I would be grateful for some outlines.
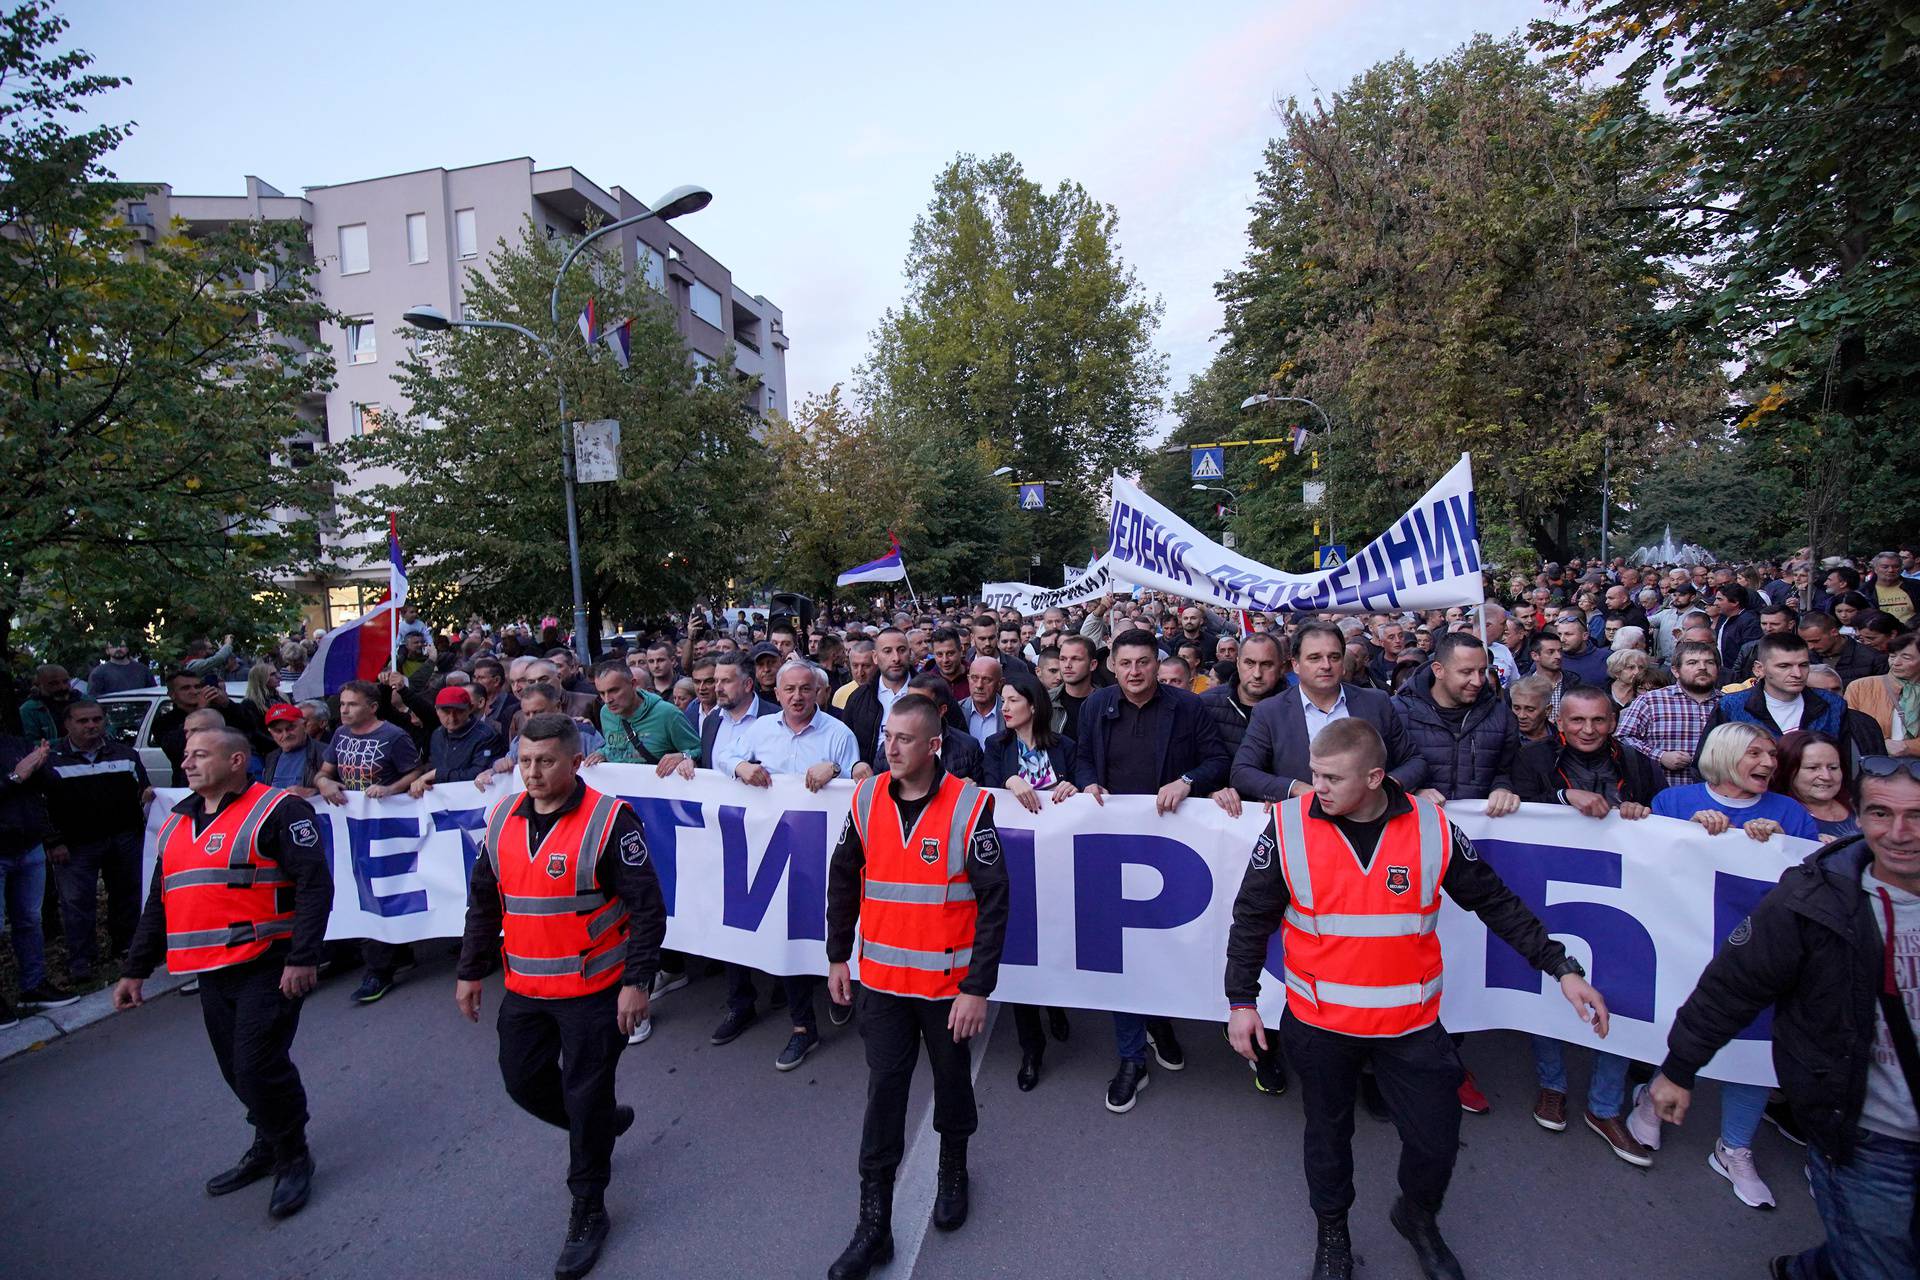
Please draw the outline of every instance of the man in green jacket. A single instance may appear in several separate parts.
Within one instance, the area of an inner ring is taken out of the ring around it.
[[[585,764],[620,763],[656,765],[662,777],[684,758],[700,763],[700,738],[675,705],[651,692],[639,689],[624,664],[610,660],[601,662],[594,670],[595,687],[600,697],[599,725],[605,741],[601,750],[586,758]]]

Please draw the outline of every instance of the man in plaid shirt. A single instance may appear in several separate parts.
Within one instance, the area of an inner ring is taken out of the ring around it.
[[[1718,700],[1719,654],[1712,644],[1696,640],[1685,640],[1676,645],[1672,667],[1676,682],[1671,686],[1647,691],[1633,700],[1621,713],[1616,735],[1620,741],[1657,761],[1664,773],[1668,786],[1679,786],[1702,780],[1694,765],[1694,750]]]

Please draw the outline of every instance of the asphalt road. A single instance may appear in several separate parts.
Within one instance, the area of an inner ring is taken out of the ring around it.
[[[549,1276],[567,1218],[564,1136],[520,1113],[505,1097],[494,1066],[497,978],[479,1027],[454,1012],[451,944],[432,944],[394,994],[370,1009],[349,1006],[353,975],[331,979],[310,999],[295,1049],[311,1098],[317,1178],[310,1207],[282,1224],[266,1218],[268,1182],[215,1201],[200,1186],[247,1146],[241,1109],[219,1080],[194,999],[170,996],[0,1065],[0,1264],[7,1277],[270,1279]],[[910,1272],[923,1280],[984,1277],[1305,1276],[1314,1233],[1300,1169],[1299,1099],[1260,1096],[1213,1026],[1180,1024],[1191,1064],[1178,1075],[1158,1071],[1133,1114],[1110,1116],[1101,1101],[1113,1063],[1110,1024],[1102,1014],[1074,1014],[1071,1041],[1051,1048],[1040,1088],[1023,1096],[1012,1081],[1019,1058],[1010,1018],[997,1019],[980,1059],[971,1222],[952,1236],[927,1230]],[[724,992],[710,977],[660,1001],[654,1038],[622,1058],[622,1095],[640,1118],[617,1152],[609,1203],[615,1226],[598,1275],[702,1278],[819,1277],[850,1235],[858,1196],[855,1162],[866,1078],[855,1028],[826,1028],[828,1043],[794,1074],[772,1069],[787,1027],[769,1018],[726,1048],[707,1044]],[[1471,1275],[1482,1277],[1761,1277],[1771,1255],[1804,1247],[1819,1234],[1795,1148],[1764,1128],[1757,1155],[1781,1208],[1750,1211],[1705,1166],[1719,1112],[1709,1085],[1688,1128],[1669,1137],[1652,1170],[1629,1168],[1582,1128],[1549,1135],[1531,1123],[1531,1059],[1521,1035],[1473,1035],[1463,1051],[1496,1106],[1491,1116],[1464,1118],[1461,1158],[1442,1226]],[[1417,1277],[1409,1250],[1386,1223],[1398,1146],[1389,1126],[1361,1117],[1356,1141],[1359,1191],[1352,1222],[1362,1278]],[[934,1139],[909,1149],[901,1198],[929,1166]],[[879,1275],[907,1276],[911,1224],[895,1218],[903,1256]],[[929,1087],[923,1067],[909,1134],[922,1132]],[[1578,1105],[1585,1063],[1570,1054]]]

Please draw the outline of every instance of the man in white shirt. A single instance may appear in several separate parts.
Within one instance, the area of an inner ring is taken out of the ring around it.
[[[743,731],[715,750],[715,768],[749,786],[768,787],[774,774],[802,775],[809,790],[817,792],[836,779],[849,776],[860,757],[854,734],[842,722],[818,711],[818,700],[826,680],[823,671],[803,659],[789,659],[776,675],[776,692],[781,714],[757,716]],[[782,1072],[793,1071],[820,1043],[814,994],[820,980],[817,975],[801,974],[783,978],[793,1032],[774,1065]],[[731,1029],[730,1040],[752,1021],[730,1029],[736,1018],[731,1011],[713,1041],[722,1044],[721,1033]]]

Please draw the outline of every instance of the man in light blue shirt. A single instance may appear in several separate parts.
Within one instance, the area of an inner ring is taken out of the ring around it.
[[[768,787],[774,774],[803,775],[808,789],[817,792],[836,779],[847,777],[860,758],[854,734],[842,722],[818,711],[818,701],[828,681],[823,670],[802,659],[789,659],[776,674],[776,694],[781,714],[758,716],[723,746],[716,746],[714,766],[749,786]],[[792,1026],[790,1040],[775,1061],[777,1070],[795,1070],[820,1043],[814,995],[820,981],[818,975],[802,974],[783,978]]]
[[[965,705],[967,730],[984,749],[988,740],[1003,728],[999,697],[1003,681],[1002,664],[996,657],[983,656],[974,658],[968,669],[969,699]]]

